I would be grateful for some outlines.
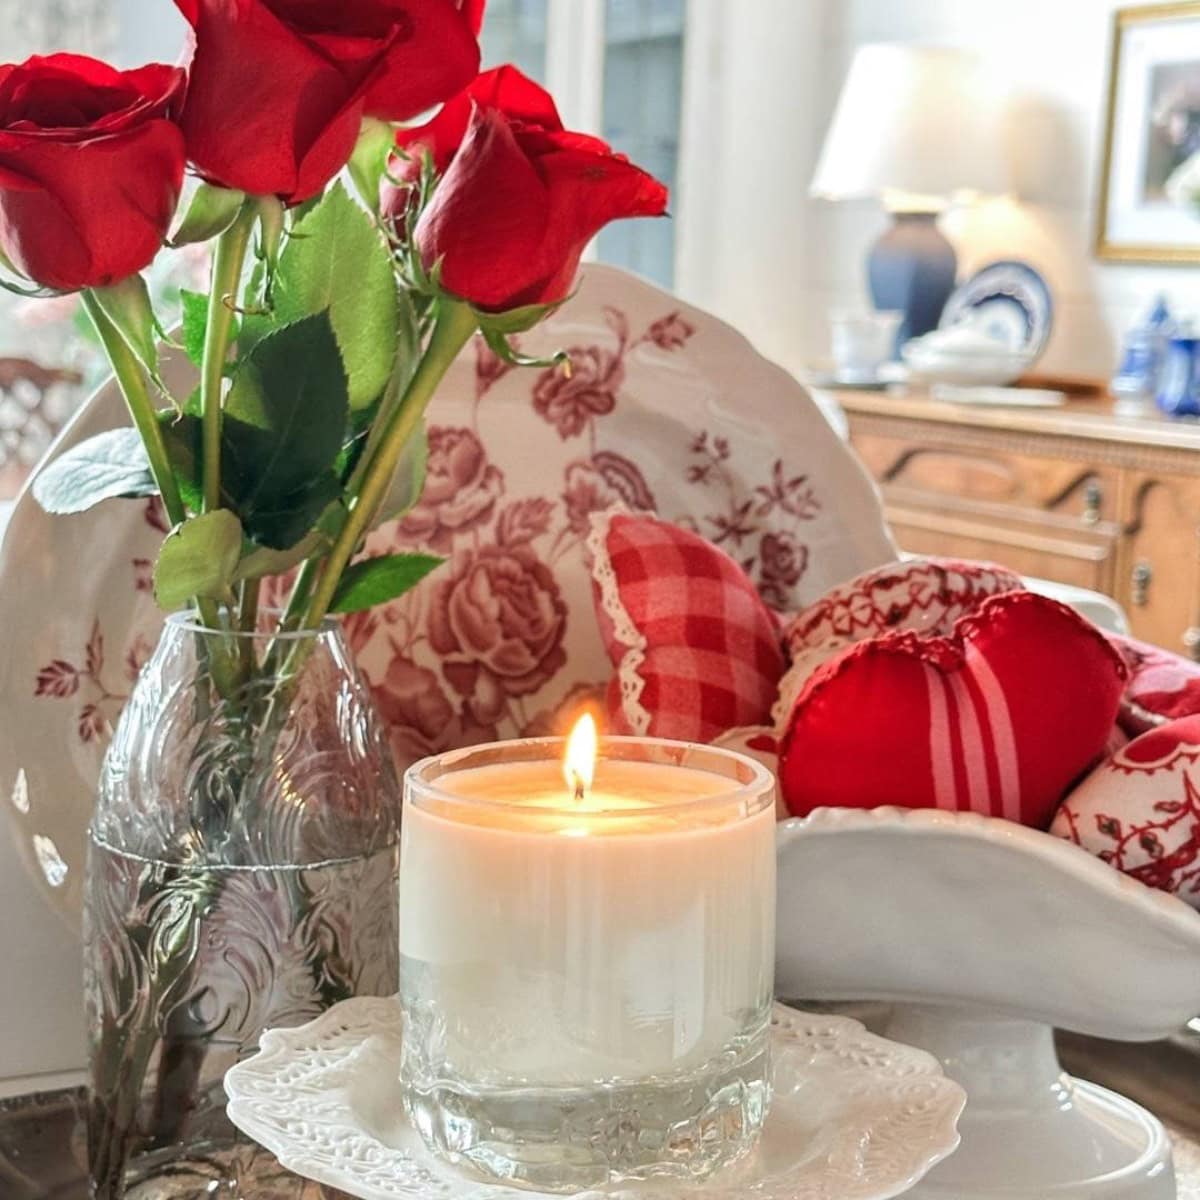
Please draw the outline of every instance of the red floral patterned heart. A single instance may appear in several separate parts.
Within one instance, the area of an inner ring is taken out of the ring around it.
[[[1098,767],[1064,800],[1049,831],[1086,849],[1145,884],[1172,893],[1200,910],[1200,716],[1189,716],[1150,730],[1114,753]]]
[[[958,620],[950,637],[900,632],[858,643],[821,667],[804,686],[788,721],[781,752],[781,784],[788,809],[797,816],[823,806],[870,808],[886,805],[973,811],[1045,829],[1065,790],[1102,752],[1116,715],[1126,675],[1125,664],[1099,631],[1061,603],[1031,593],[1016,592],[990,597],[973,613]]]

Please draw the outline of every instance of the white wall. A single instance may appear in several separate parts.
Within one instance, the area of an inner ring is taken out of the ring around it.
[[[869,41],[927,42],[974,48],[1011,81],[1017,114],[1020,206],[1001,202],[946,218],[965,272],[1000,257],[1027,258],[1047,275],[1057,300],[1059,321],[1042,368],[1074,374],[1109,375],[1121,335],[1162,289],[1172,294],[1178,307],[1200,315],[1200,273],[1194,269],[1099,264],[1092,255],[1114,0],[752,0],[726,8],[717,117],[710,136],[714,163],[704,166],[709,147],[688,149],[695,185],[684,197],[680,291],[742,327],[771,355],[793,370],[827,354],[827,314],[833,306],[865,301],[864,258],[887,221],[873,202],[823,203],[807,199],[807,188],[822,136],[855,47]]]

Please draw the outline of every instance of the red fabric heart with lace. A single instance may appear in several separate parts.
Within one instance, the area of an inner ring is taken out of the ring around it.
[[[1126,677],[1124,662],[1099,631],[1063,604],[1026,591],[991,596],[972,614],[958,620],[950,637],[898,632],[856,644],[820,668],[805,685],[788,720],[781,751],[781,785],[789,811],[798,816],[824,806],[872,808],[884,805],[973,811],[1046,829],[1064,792],[1102,753],[1115,719]]]
[[[587,549],[595,586],[596,612],[615,673],[608,690],[608,726],[613,731],[708,743],[730,729],[767,723],[785,665],[778,626],[743,569],[731,556],[693,532],[651,516],[613,511],[594,515]]]

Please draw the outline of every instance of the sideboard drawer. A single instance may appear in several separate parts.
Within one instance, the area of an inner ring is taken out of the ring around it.
[[[973,501],[1072,517],[1086,525],[1118,519],[1120,471],[1099,463],[1064,462],[1038,452],[1034,442],[1017,451],[985,434],[950,442],[944,430],[933,430],[921,440],[877,434],[852,423],[851,443],[877,481],[958,501]]]
[[[1158,417],[1116,418],[1106,402],[1074,403],[1052,410],[981,408],[943,404],[917,394],[887,395],[841,392],[836,397],[848,413],[851,443],[880,485],[897,544],[913,553],[991,559],[1026,574],[1101,591],[1124,607],[1134,636],[1200,660],[1200,426]]]
[[[907,552],[1000,562],[1019,573],[1112,594],[1121,535],[1118,526],[1104,520],[1088,526],[1073,518],[982,502],[958,500],[949,505],[945,498],[911,490],[884,486],[885,512],[897,542]]]
[[[1121,519],[1124,535],[1116,570],[1116,589],[1110,594],[1128,611],[1131,627],[1138,637],[1200,661],[1200,479],[1183,478],[1153,472],[1131,471],[1124,482]]]

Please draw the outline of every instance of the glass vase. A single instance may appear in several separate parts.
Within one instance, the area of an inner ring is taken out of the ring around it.
[[[280,1199],[316,1195],[237,1133],[226,1117],[222,1078],[229,1066],[255,1051],[264,1028],[302,1023],[347,996],[394,994],[398,979],[397,882],[400,791],[386,739],[336,625],[295,635],[216,633],[178,615],[170,620],[119,721],[104,764],[90,836],[85,921],[85,986],[90,1050],[89,1157],[94,1200],[180,1200],[185,1197]]]

